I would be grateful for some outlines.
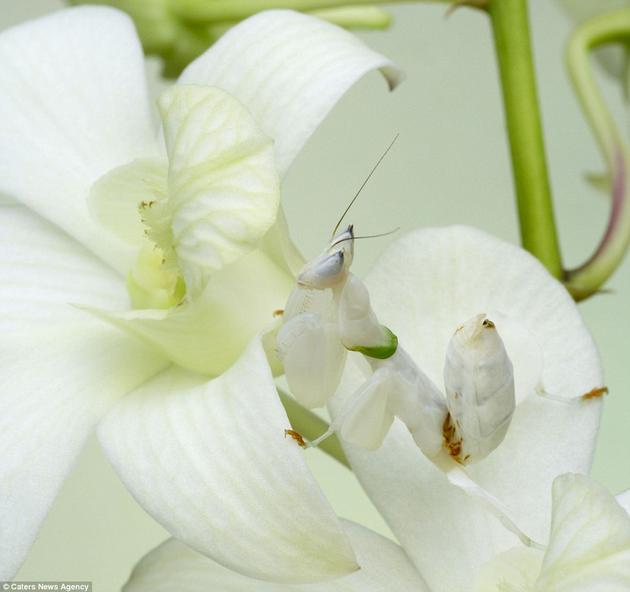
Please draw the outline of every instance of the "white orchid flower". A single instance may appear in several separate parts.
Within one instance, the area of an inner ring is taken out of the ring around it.
[[[259,335],[268,327],[273,310],[282,306],[291,288],[291,257],[295,258],[278,205],[278,183],[305,142],[342,94],[367,71],[380,68],[393,88],[399,78],[390,63],[344,31],[309,17],[286,11],[263,13],[236,27],[185,71],[178,83],[159,99],[162,128],[153,123],[141,49],[129,17],[113,9],[89,7],[65,10],[0,34],[0,192],[8,197],[0,207],[2,253],[1,311],[3,380],[0,403],[0,581],[15,575],[76,456],[95,426],[106,455],[141,505],[179,539],[220,563],[258,578],[304,583],[346,574],[357,568],[351,544],[309,472],[298,449],[282,435],[289,422],[280,403]]]
[[[239,592],[430,592],[438,590],[481,592],[625,592],[630,584],[630,490],[616,500],[600,486],[582,475],[569,474],[556,478],[553,490],[553,515],[548,547],[545,552],[520,546],[498,555],[482,566],[476,578],[466,588],[428,587],[402,547],[356,524],[345,523],[362,569],[358,572],[325,584],[303,585],[278,585],[252,579],[231,571],[201,555],[174,539],[170,539],[149,553],[136,565],[123,592],[164,592],[176,589],[180,592],[200,592],[210,589]],[[448,566],[454,573],[462,569],[462,562]]]
[[[356,525],[346,524],[362,571],[322,585],[279,587],[248,579],[216,565],[173,540],[150,553],[135,569],[125,591],[180,589],[189,592],[205,589],[295,591],[299,590],[465,592],[562,592],[570,590],[625,590],[630,584],[630,520],[615,500],[587,478],[570,473],[589,471],[602,400],[580,397],[601,382],[601,371],[595,346],[567,292],[528,253],[472,229],[457,227],[414,232],[388,248],[366,279],[374,309],[436,384],[440,381],[445,353],[454,328],[483,310],[500,314],[496,329],[501,330],[514,370],[517,405],[505,437],[487,456],[466,468],[480,485],[504,502],[515,522],[546,545],[546,551],[526,547],[484,507],[453,484],[421,450],[403,412],[386,427],[383,444],[374,451],[343,442],[354,472],[398,539],[400,547]],[[344,241],[344,255],[330,262],[326,251],[317,265],[308,265],[300,277],[306,286],[348,273],[342,262],[353,259],[352,241]],[[338,396],[343,400],[333,405],[334,416],[365,378],[359,367],[346,369]],[[363,428],[378,427],[383,410],[364,416]],[[294,295],[284,314],[298,311],[302,301]],[[317,335],[314,321],[303,330],[305,335]],[[618,501],[630,506],[630,491]],[[542,384],[547,392],[544,398],[535,387]],[[365,307],[358,297],[354,312]]]

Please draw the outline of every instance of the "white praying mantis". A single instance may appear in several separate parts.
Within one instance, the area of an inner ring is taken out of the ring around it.
[[[304,447],[314,447],[335,432],[347,443],[373,451],[381,446],[396,417],[404,423],[421,452],[445,473],[450,482],[483,502],[490,511],[527,546],[540,547],[512,521],[502,503],[474,481],[465,470],[466,465],[481,461],[500,445],[508,431],[516,407],[514,370],[500,334],[500,327],[483,313],[474,316],[455,329],[445,353],[444,392],[424,373],[390,329],[381,324],[371,306],[368,290],[362,281],[350,272],[356,239],[352,225],[337,233],[344,217],[395,141],[396,137],[380,158],[344,212],[326,249],[303,267],[284,311],[282,326],[277,335],[278,354],[284,366],[287,383],[296,400],[309,409],[324,406],[336,393],[344,368],[348,351],[359,352],[368,364],[369,372],[365,381],[345,402],[325,433]],[[577,400],[603,394],[604,389],[595,389]],[[558,401],[539,387],[538,394]]]

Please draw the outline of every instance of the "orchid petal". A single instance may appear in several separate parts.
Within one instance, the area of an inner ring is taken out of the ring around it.
[[[169,236],[170,245],[157,243],[166,254],[169,247],[173,248],[185,280],[188,294],[197,294],[202,290],[210,275],[253,249],[275,222],[279,201],[279,181],[275,167],[272,143],[260,130],[246,109],[238,101],[219,89],[190,85],[176,85],[163,93],[159,101],[169,158],[168,199],[163,204],[167,214],[163,223],[169,226],[161,231]],[[149,235],[160,233],[159,228],[150,228]]]
[[[96,181],[90,191],[88,203],[91,214],[104,227],[124,241],[136,246],[141,246],[146,240],[146,228],[143,224],[140,212],[141,205],[166,198],[168,165],[167,160],[155,158],[151,159],[145,158],[135,160],[112,170]]]
[[[305,265],[305,260],[300,251],[291,240],[287,221],[281,204],[278,209],[276,221],[261,242],[261,249],[280,267],[293,277],[297,277],[300,270]]]
[[[218,590],[224,592],[408,592],[412,590],[419,592],[428,592],[426,585],[399,546],[385,538],[357,524],[344,521],[343,526],[356,552],[361,570],[349,575],[323,584],[283,585],[255,580],[229,570],[192,550],[174,539],[168,540],[145,556],[135,568],[122,592],[163,592],[176,590],[180,592],[203,592],[207,590]]]
[[[545,387],[541,383],[544,371],[543,350],[533,334],[529,331],[517,320],[497,310],[486,310],[487,317],[493,321],[498,331],[510,358],[519,360],[518,368],[514,368],[515,394],[516,403],[519,404],[525,400],[534,392]]]
[[[21,206],[0,207],[0,273],[2,277],[0,284],[0,363],[4,369],[0,383],[0,527],[0,580],[9,580],[15,575],[60,487],[95,423],[113,401],[135,388],[163,367],[164,361],[137,341],[78,310],[72,303],[97,305],[124,306],[127,300],[124,284],[117,275],[71,238]]]
[[[630,589],[630,518],[626,512],[604,488],[582,475],[568,474],[557,478],[553,487],[553,511],[550,541],[536,585],[536,592],[624,592]]]
[[[531,592],[534,588],[536,578],[540,571],[543,559],[543,552],[539,550],[518,546],[501,553],[482,567],[476,582],[475,592]]]
[[[128,305],[128,297],[123,280],[109,268],[101,263],[86,249],[57,228],[20,205],[0,207],[0,274],[2,278],[0,285],[0,332],[5,335],[10,331],[29,329],[39,323],[63,323],[75,320],[86,320],[86,314],[78,310],[75,305],[125,309]]]
[[[0,360],[5,371],[0,386],[2,394],[0,409],[0,500],[0,580],[9,580],[15,575],[56,495],[94,425],[111,403],[157,372],[164,364],[163,360],[151,353],[141,344],[118,331],[95,320],[67,323],[65,327],[43,325],[25,332],[13,333],[0,343]]]
[[[275,151],[278,170],[283,176],[310,136],[332,108],[351,86],[371,70],[380,69],[393,90],[401,80],[401,74],[389,60],[368,48],[355,36],[330,24],[306,15],[286,10],[273,10],[260,13],[244,21],[230,30],[204,54],[187,67],[180,78],[181,83],[215,86],[228,92],[242,102],[250,111],[264,132],[275,141]]]
[[[224,375],[208,382],[199,376],[172,369],[117,404],[100,425],[99,436],[107,455],[129,489],[145,509],[182,541],[226,567],[255,578],[286,582],[309,582],[330,579],[350,573],[357,569],[352,549],[337,519],[314,480],[296,443],[283,434],[290,425],[281,404],[259,339],[255,339],[240,359]]]
[[[143,55],[131,20],[121,12],[103,7],[81,7],[61,11],[7,30],[0,35],[0,118],[3,122],[0,132],[0,190],[31,208],[66,231],[119,271],[126,271],[130,266],[131,249],[103,230],[93,219],[88,210],[87,197],[91,184],[109,170],[141,156],[153,156],[156,146],[146,86]]]
[[[630,516],[630,489],[620,494],[616,497],[617,501],[626,511]]]
[[[192,371],[211,376],[218,376],[236,360],[253,336],[273,323],[274,311],[281,309],[292,287],[292,278],[276,265],[262,251],[256,250],[215,274],[203,293],[193,300],[167,310],[157,310],[151,309],[114,312],[108,307],[85,307],[88,311],[137,337],[178,365]]]
[[[121,166],[107,173],[94,184],[90,192],[89,203],[91,213],[102,225],[125,241],[140,246],[145,243],[147,230],[142,221],[139,209],[142,204],[163,200],[167,197],[168,185],[168,161],[159,159],[139,159]],[[285,214],[279,204],[275,221],[260,242],[260,248],[274,263],[288,274],[295,277],[304,264],[304,258],[291,240]]]
[[[603,383],[597,352],[574,304],[562,286],[550,277],[538,261],[522,250],[468,227],[416,231],[393,244],[382,256],[366,280],[374,308],[380,321],[397,333],[400,343],[430,378],[440,385],[447,342],[457,326],[473,315],[497,309],[517,321],[542,346],[544,363],[542,382],[549,391],[567,399],[567,403],[544,400],[533,392],[518,406],[504,441],[488,458],[466,469],[477,484],[503,503],[516,525],[537,541],[545,541],[550,515],[549,493],[554,477],[565,472],[588,472],[602,404],[597,400],[579,402],[576,398]],[[516,539],[476,502],[448,483],[443,473],[421,455],[405,427],[397,420],[381,448],[372,453],[348,447],[347,454],[362,484],[435,592],[457,592],[466,590],[480,565],[516,544]],[[349,368],[339,391],[351,394],[364,379],[360,372]],[[505,341],[518,380],[521,360]]]
[[[534,541],[516,525],[510,517],[510,513],[503,503],[472,479],[465,470],[452,460],[453,468],[447,469],[445,473],[450,483],[463,491],[483,504],[487,511],[498,519],[506,529],[516,535],[525,546],[540,549],[544,548],[541,544]]]
[[[630,518],[616,500],[599,485],[582,475],[567,474],[556,478],[553,488],[553,515],[550,541],[546,553],[539,551],[517,547],[499,555],[482,567],[476,588],[478,592],[530,591],[537,592],[621,592],[630,588]]]

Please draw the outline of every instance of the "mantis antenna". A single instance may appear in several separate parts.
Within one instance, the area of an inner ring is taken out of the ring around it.
[[[367,176],[354,196],[342,214],[335,227],[332,233],[333,238],[346,215],[369,181],[376,170],[387,155],[397,140],[400,134],[397,133],[386,149],[382,154],[370,172]]]
[[[386,232],[376,234],[368,235],[354,236],[342,238],[338,240],[331,244],[329,248],[331,248],[343,242],[351,240],[355,240],[376,238],[388,236],[393,234],[399,231],[401,227],[397,227],[393,229]]]

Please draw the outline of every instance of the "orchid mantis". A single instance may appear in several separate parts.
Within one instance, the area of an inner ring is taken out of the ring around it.
[[[347,404],[345,410],[327,433],[310,445],[315,445],[332,431],[339,430],[344,440],[368,449],[379,448],[396,416],[408,427],[418,446],[426,456],[440,465],[450,458],[463,465],[485,458],[502,441],[515,408],[513,368],[495,324],[481,313],[458,327],[448,347],[444,372],[446,397],[410,357],[391,330],[380,324],[371,306],[367,289],[361,280],[350,272],[355,240],[352,225],[334,236],[326,250],[303,268],[285,311],[283,326],[278,335],[279,352],[284,364],[288,383],[297,400],[308,407],[321,406],[335,393],[343,370],[347,350],[360,352],[369,366],[369,377]]]
[[[425,373],[390,329],[380,323],[370,303],[369,293],[363,282],[350,271],[354,255],[355,229],[350,225],[338,232],[336,228],[326,249],[302,268],[283,315],[283,324],[277,335],[278,354],[283,363],[288,384],[297,401],[309,408],[323,406],[334,397],[341,380],[349,350],[361,354],[365,380],[355,392],[344,401],[327,431],[311,443],[297,442],[312,448],[336,431],[346,443],[369,450],[379,449],[396,417],[404,424],[421,452],[445,473],[450,482],[482,501],[497,518],[527,546],[540,547],[513,522],[502,502],[478,485],[465,470],[466,466],[483,460],[498,447],[506,436],[517,405],[514,366],[501,334],[502,328],[529,353],[527,391],[552,400],[566,401],[546,392],[542,383],[542,353],[534,338],[512,320],[496,315],[476,314],[455,328],[445,352],[443,392]],[[606,389],[596,388],[585,395],[569,400],[567,404],[575,404],[602,394]]]
[[[483,501],[498,518],[528,546],[538,546],[513,523],[499,501],[477,485],[461,468],[490,454],[503,440],[515,408],[514,381],[512,365],[495,324],[483,314],[476,315],[457,328],[447,350],[444,376],[446,397],[408,354],[390,329],[380,324],[370,304],[369,293],[363,282],[349,271],[354,252],[354,231],[351,225],[332,237],[328,247],[301,270],[283,316],[283,325],[277,336],[278,351],[289,387],[298,401],[306,407],[322,406],[335,395],[345,366],[347,351],[359,352],[367,363],[365,382],[347,401],[327,432],[305,446],[313,447],[337,431],[345,442],[371,450],[380,448],[396,416],[405,424],[422,453],[447,474],[451,482]]]

